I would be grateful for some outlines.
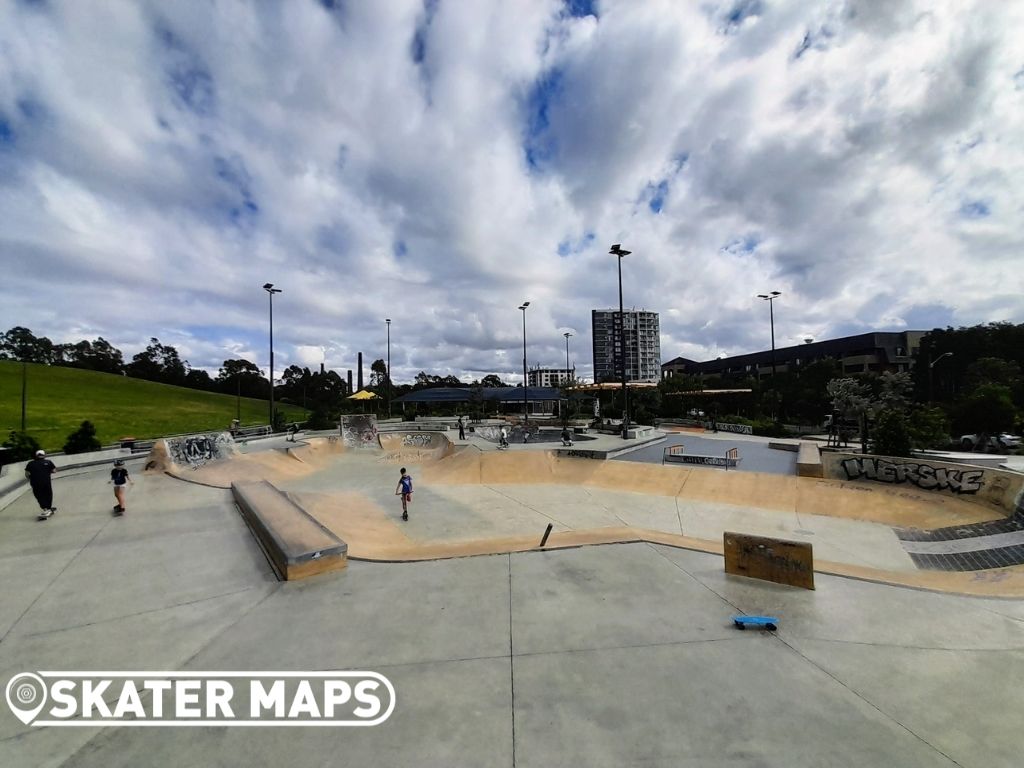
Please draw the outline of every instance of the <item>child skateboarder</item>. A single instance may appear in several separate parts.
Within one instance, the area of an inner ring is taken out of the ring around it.
[[[395,494],[402,496],[402,510],[403,508],[402,521],[408,521],[408,504],[411,503],[413,488],[412,480],[411,476],[407,474],[407,470],[403,467],[401,470],[401,477],[396,488]]]
[[[53,495],[51,477],[56,471],[56,467],[53,462],[45,458],[44,450],[36,450],[34,459],[27,463],[25,470],[25,475],[29,480],[32,491],[40,507],[40,512],[37,517],[38,520],[45,520],[52,516],[57,510],[53,505]]]
[[[114,513],[119,516],[124,514],[126,510],[125,505],[125,486],[129,483],[133,484],[129,477],[128,471],[122,459],[116,459],[111,474],[111,480],[107,482],[114,485],[114,492],[117,503],[114,509]]]

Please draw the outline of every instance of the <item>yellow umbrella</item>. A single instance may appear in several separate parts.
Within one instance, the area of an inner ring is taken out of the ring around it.
[[[361,400],[365,400],[376,399],[379,397],[375,393],[365,390],[360,390],[346,399]]]

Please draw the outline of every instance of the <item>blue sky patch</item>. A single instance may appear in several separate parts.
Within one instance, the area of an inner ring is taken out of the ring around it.
[[[728,253],[734,255],[749,255],[755,251],[762,241],[762,238],[758,235],[753,233],[749,233],[735,238],[720,248],[720,252]]]
[[[988,217],[991,212],[990,206],[984,200],[972,200],[964,203],[961,207],[959,212],[962,217],[969,219],[979,219]]]
[[[400,259],[406,256],[408,251],[406,243],[400,239],[394,242],[393,247],[393,253],[395,257]]]
[[[0,114],[0,147],[2,147],[15,144],[15,134],[9,122]]]
[[[669,185],[667,180],[663,180],[656,185],[648,185],[648,192],[650,196],[648,202],[648,206],[651,211],[656,214],[661,212],[667,195],[669,190]]]
[[[566,10],[571,17],[578,17],[593,16],[597,19],[599,15],[596,7],[597,3],[596,0],[566,0],[565,4]]]
[[[728,34],[735,33],[747,18],[758,17],[762,15],[764,11],[764,5],[763,0],[736,0],[731,7],[725,14],[724,19],[725,27],[719,31]]]
[[[571,237],[567,237],[558,244],[557,249],[558,255],[563,258],[573,254],[581,252],[591,246],[595,239],[595,232],[586,232],[583,236],[574,242]]]
[[[527,130],[524,148],[528,164],[532,169],[541,170],[543,166],[553,160],[557,153],[557,141],[550,134],[550,110],[553,104],[561,98],[563,86],[563,71],[556,68],[545,73],[537,79],[527,96],[525,106]]]

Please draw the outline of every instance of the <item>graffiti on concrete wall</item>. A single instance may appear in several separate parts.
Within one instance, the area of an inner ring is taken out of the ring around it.
[[[853,480],[861,478],[892,484],[910,483],[924,490],[946,490],[959,494],[974,494],[981,490],[985,474],[985,469],[975,469],[965,470],[942,467],[934,467],[926,463],[916,462],[896,462],[874,457],[845,458],[841,463],[848,479]]]
[[[752,427],[749,425],[736,424],[730,423],[717,423],[717,430],[721,432],[726,432],[742,434],[752,434]],[[713,426],[712,422],[706,422],[704,425],[706,429],[712,429]]]
[[[226,433],[216,433],[194,435],[166,440],[167,450],[172,460],[179,465],[187,465],[196,468],[214,460],[228,458],[234,451],[232,438]]]
[[[368,448],[378,447],[376,416],[362,414],[360,415],[346,415],[341,418],[341,433],[343,442],[346,447],[351,449]]]

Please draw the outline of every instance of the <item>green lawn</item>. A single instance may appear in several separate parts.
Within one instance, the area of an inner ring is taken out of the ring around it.
[[[96,425],[98,439],[106,445],[124,436],[143,438],[180,433],[227,429],[236,414],[235,396],[206,392],[98,372],[36,364],[27,364],[26,431],[48,451],[60,451],[71,431],[75,431],[85,419]],[[6,440],[10,431],[20,429],[21,413],[22,363],[0,360],[0,442]],[[268,402],[242,397],[241,402],[241,424],[266,424],[268,419]],[[280,405],[287,420],[302,420],[305,412],[297,406]]]

